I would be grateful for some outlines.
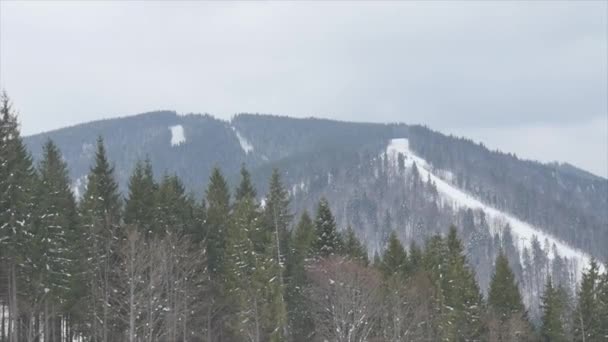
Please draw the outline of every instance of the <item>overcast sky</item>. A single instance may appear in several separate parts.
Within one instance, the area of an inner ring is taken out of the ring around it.
[[[494,148],[543,161],[566,161],[608,178],[608,1],[462,2],[280,2],[84,2],[1,2],[0,27],[0,86],[6,89],[20,113],[23,133],[30,134],[96,119],[134,114],[157,109],[169,109],[184,113],[209,113],[225,119],[241,111],[362,121],[420,123],[443,132],[464,135]]]

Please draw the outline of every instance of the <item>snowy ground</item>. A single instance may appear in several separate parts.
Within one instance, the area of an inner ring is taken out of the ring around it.
[[[171,145],[174,146],[178,146],[185,142],[186,140],[183,127],[182,125],[176,125],[174,126],[170,126],[169,128],[171,132]]]
[[[486,204],[448,182],[451,178],[451,173],[444,171],[432,171],[432,167],[423,159],[413,153],[409,147],[409,141],[404,138],[391,140],[387,147],[387,154],[396,166],[398,153],[403,153],[406,167],[411,167],[415,162],[423,179],[427,179],[427,175],[435,183],[444,203],[449,203],[455,208],[481,209],[485,212],[489,222],[493,220],[492,225],[495,229],[500,229],[508,223],[510,226],[520,252],[526,247],[530,248],[534,235],[542,243],[548,240],[549,246],[555,246],[557,252],[561,257],[565,257],[575,264],[576,273],[579,280],[582,271],[589,263],[590,257],[587,253],[572,247],[559,239],[543,231],[539,228],[521,220],[508,213],[501,211]],[[554,257],[553,253],[548,253],[550,258]],[[438,175],[442,175],[441,179]]]

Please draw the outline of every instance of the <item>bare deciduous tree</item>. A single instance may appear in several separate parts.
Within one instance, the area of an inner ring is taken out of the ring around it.
[[[308,271],[312,284],[308,291],[311,299],[316,305],[314,316],[318,335],[331,341],[345,342],[368,341],[373,330],[377,326],[382,307],[382,301],[380,287],[381,276],[376,270],[365,267],[356,262],[339,257],[332,257],[327,259],[323,259],[310,267]]]

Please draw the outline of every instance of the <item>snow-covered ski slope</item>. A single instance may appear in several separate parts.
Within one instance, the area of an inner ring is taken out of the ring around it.
[[[452,184],[437,175],[450,175],[450,172],[434,172],[428,162],[414,153],[409,147],[408,138],[391,139],[386,150],[388,157],[397,168],[397,157],[399,153],[403,154],[406,167],[411,167],[415,163],[423,179],[430,177],[431,181],[435,183],[438,191],[444,203],[451,204],[453,208],[461,208],[480,209],[484,211],[488,222],[492,228],[498,231],[508,224],[509,225],[518,249],[522,251],[524,247],[530,248],[534,235],[543,245],[548,242],[550,247],[554,246],[559,256],[568,258],[575,267],[577,279],[580,279],[581,273],[589,263],[591,258],[588,254],[576,248],[570,246],[563,241],[543,231],[539,228],[521,220],[508,213],[501,211],[486,204]],[[553,258],[555,254],[550,252],[548,257]]]
[[[171,132],[171,146],[178,146],[185,142],[186,140],[184,132],[184,129],[182,125],[176,125],[174,126],[170,126],[169,129]]]
[[[250,154],[248,153],[253,152],[253,146],[246,138],[242,136],[238,130],[233,126],[232,129],[234,132],[237,138],[242,149],[245,153],[246,154]]]

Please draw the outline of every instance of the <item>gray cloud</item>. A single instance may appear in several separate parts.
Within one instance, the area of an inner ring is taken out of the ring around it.
[[[0,84],[8,90],[20,112],[24,133],[32,133],[99,118],[130,114],[163,108],[186,112],[208,112],[225,119],[238,112],[257,112],[363,121],[399,121],[424,124],[447,132],[463,132],[482,139],[489,130],[506,134],[545,127],[552,137],[569,127],[584,135],[587,122],[601,122],[607,116],[607,2],[467,2],[328,2],[251,3],[189,2],[60,2],[2,2],[0,22]],[[608,142],[601,136],[582,153],[539,143],[547,153],[608,177]],[[506,137],[495,146],[507,151],[516,150],[518,146]],[[544,155],[523,150],[521,156]]]

